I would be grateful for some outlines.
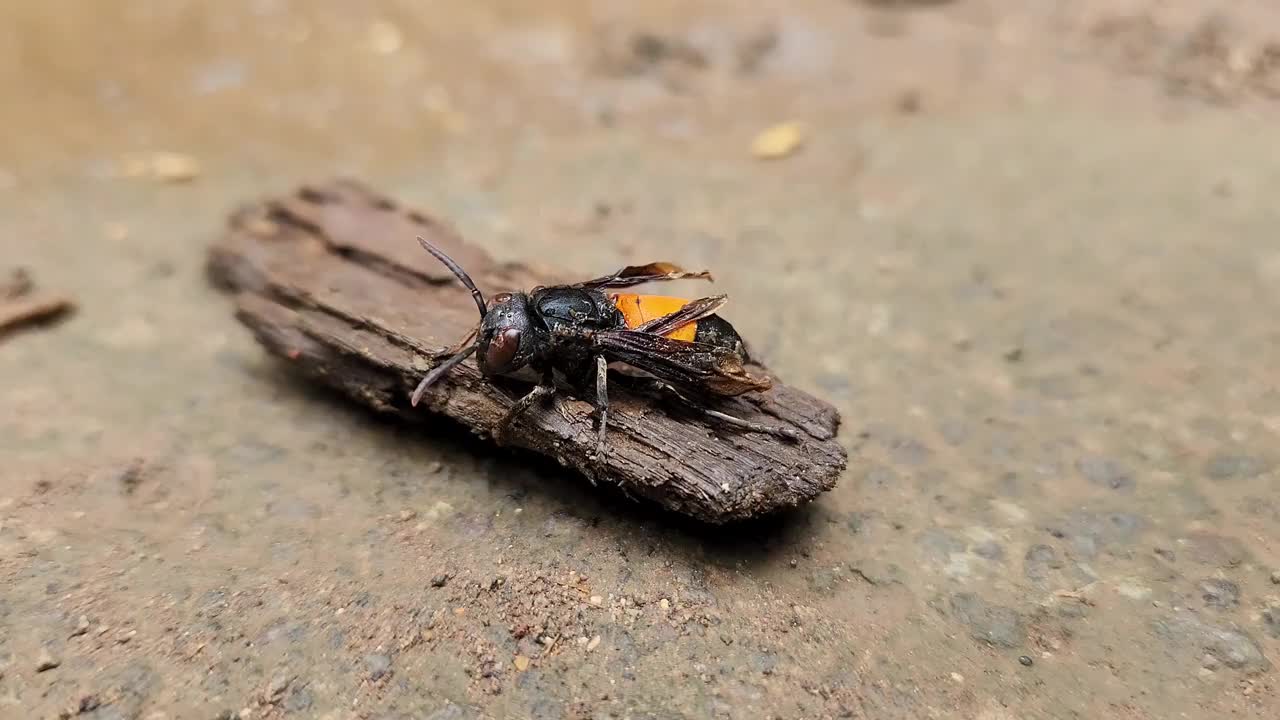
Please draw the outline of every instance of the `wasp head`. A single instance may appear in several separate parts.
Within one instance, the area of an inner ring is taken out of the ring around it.
[[[540,325],[535,321],[528,296],[522,293],[504,293],[494,296],[489,303],[467,273],[450,257],[420,235],[418,240],[422,247],[448,268],[470,292],[481,317],[475,343],[461,349],[426,374],[410,396],[411,405],[416,406],[433,383],[474,353],[478,353],[478,365],[482,373],[489,376],[512,374],[527,366],[540,346]]]
[[[529,363],[537,348],[537,327],[532,315],[528,296],[522,293],[503,293],[493,297],[481,322],[477,340],[477,354],[479,369],[486,375],[506,375],[519,370]]]

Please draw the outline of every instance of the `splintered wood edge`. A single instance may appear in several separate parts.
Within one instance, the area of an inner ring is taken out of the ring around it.
[[[293,195],[245,207],[232,215],[229,232],[209,250],[208,272],[217,285],[238,294],[236,317],[253,332],[259,343],[306,375],[371,408],[417,420],[434,411],[489,437],[512,400],[510,395],[481,376],[470,361],[459,366],[427,394],[426,407],[410,408],[406,398],[423,373],[425,356],[443,349],[440,337],[453,337],[457,328],[431,327],[433,342],[391,327],[380,316],[354,310],[362,294],[443,311],[471,305],[471,298],[456,285],[440,281],[438,267],[401,252],[394,243],[413,242],[415,227],[451,233],[445,225],[414,211],[405,211],[354,181],[311,184]],[[771,372],[776,387],[754,402],[740,404],[763,421],[790,425],[803,434],[800,443],[710,426],[680,413],[674,416],[624,392],[611,393],[610,449],[600,478],[666,508],[714,524],[760,516],[802,504],[833,488],[847,463],[847,451],[835,440],[841,418],[831,405],[780,382]],[[517,423],[509,439],[510,445],[548,456],[581,473],[592,476],[595,433],[591,404],[567,397],[536,416],[536,423]],[[518,265],[499,265],[454,234],[447,242],[471,256],[469,270],[476,279],[502,277],[511,282],[555,281]],[[357,288],[346,295],[333,291],[337,277]],[[409,258],[410,266],[387,255]]]

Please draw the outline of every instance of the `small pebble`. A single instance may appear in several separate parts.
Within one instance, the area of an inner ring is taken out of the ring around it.
[[[1239,604],[1240,592],[1238,585],[1233,582],[1218,578],[1209,578],[1201,581],[1199,587],[1203,601],[1208,606],[1223,609],[1229,609]]]
[[[601,636],[596,635],[586,644],[586,649],[589,653],[598,647],[601,641]]]
[[[1027,655],[1023,655],[1018,658],[1019,662],[1024,666],[1029,667],[1033,665],[1033,659]]]
[[[974,554],[991,561],[998,561],[1004,558],[1005,552],[1002,546],[998,543],[994,541],[987,541],[979,543],[973,547]]]
[[[1271,573],[1270,579],[1273,584],[1280,585],[1280,570],[1276,570]]]
[[[37,656],[36,667],[36,672],[44,672],[59,667],[61,660],[54,658],[47,648],[42,648]]]
[[[391,661],[390,657],[384,654],[369,654],[364,659],[365,668],[370,679],[376,681],[390,673],[391,669]]]
[[[1220,665],[1217,659],[1212,654],[1206,654],[1202,656],[1202,668],[1213,671],[1218,669]]]
[[[450,577],[446,574],[436,574],[431,580],[431,586],[437,588],[444,587],[447,583]]]
[[[670,605],[668,599],[662,598],[659,603],[660,607],[664,610],[669,609]]]
[[[272,677],[265,690],[263,696],[263,700],[270,704],[277,704],[281,701],[293,678],[285,671],[281,671]]]
[[[530,658],[522,655],[517,655],[514,659],[514,665],[518,672],[522,672],[526,671],[530,664]]]
[[[75,628],[74,628],[71,636],[76,637],[81,636],[87,633],[90,627],[90,623],[86,615],[81,615],[78,619]]]
[[[603,597],[596,595],[589,597],[589,603],[594,606],[598,606],[602,605],[603,601]]]

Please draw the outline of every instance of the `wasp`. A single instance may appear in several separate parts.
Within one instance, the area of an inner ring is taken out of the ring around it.
[[[609,275],[574,284],[535,287],[527,292],[503,292],[487,300],[469,276],[455,261],[424,238],[417,238],[422,247],[448,268],[471,293],[481,318],[478,326],[453,349],[453,354],[426,374],[411,395],[411,405],[417,406],[428,387],[474,353],[481,373],[487,377],[511,377],[535,382],[533,389],[513,403],[496,428],[496,439],[502,444],[514,420],[532,406],[555,395],[562,384],[579,394],[589,392],[593,384],[598,422],[596,460],[604,456],[608,419],[608,371],[611,364],[627,365],[642,380],[709,417],[744,430],[771,434],[792,440],[799,439],[793,429],[772,427],[738,418],[709,407],[717,399],[770,390],[771,379],[749,373],[744,366],[750,362],[746,345],[734,327],[715,312],[727,302],[727,295],[714,295],[690,301],[666,296],[611,292],[647,283],[691,279],[712,279],[709,272],[689,272],[667,261],[623,268]]]

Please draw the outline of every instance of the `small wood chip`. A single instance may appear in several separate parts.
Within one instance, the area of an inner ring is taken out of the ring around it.
[[[148,154],[130,155],[121,158],[119,165],[119,172],[121,176],[129,178],[148,178],[164,182],[174,183],[191,181],[200,175],[201,171],[199,164],[192,156],[175,152],[156,152]]]
[[[194,179],[200,175],[201,171],[199,164],[193,157],[179,153],[161,152],[152,156],[150,166],[153,177],[164,182],[186,182]]]
[[[74,308],[74,303],[69,297],[45,294],[34,294],[34,283],[26,270],[20,268],[10,272],[8,278],[0,281],[0,336],[10,330],[30,324],[52,321]]]
[[[1080,591],[1075,591],[1059,589],[1054,591],[1054,596],[1061,598],[1074,600],[1088,606],[1093,606],[1094,602]]]
[[[764,160],[780,159],[792,154],[803,145],[805,135],[803,126],[796,122],[786,122],[772,127],[758,134],[751,145],[751,152],[756,158]]]

